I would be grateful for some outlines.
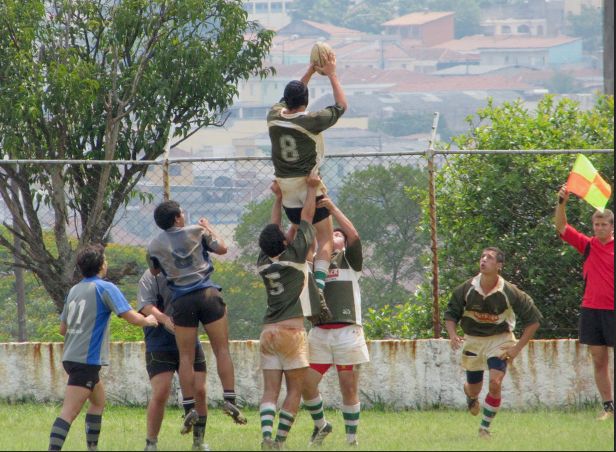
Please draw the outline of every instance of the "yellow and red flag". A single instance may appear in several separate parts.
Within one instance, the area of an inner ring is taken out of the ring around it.
[[[588,158],[581,154],[578,154],[576,161],[570,174],[567,183],[567,190],[575,194],[603,213],[603,211],[611,195],[611,187],[600,175]]]

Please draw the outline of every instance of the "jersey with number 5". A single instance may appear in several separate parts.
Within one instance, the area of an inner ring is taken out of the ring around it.
[[[112,312],[118,316],[132,309],[125,297],[113,283],[105,281],[97,277],[92,277],[84,279],[70,289],[61,316],[61,321],[65,323],[67,327],[62,360],[92,365],[109,365],[109,328],[110,316]]]
[[[267,117],[269,133],[272,146],[272,159],[275,171],[275,177],[286,178],[308,176],[313,169],[320,167],[324,156],[324,144],[321,132],[333,126],[344,113],[344,108],[338,105],[334,105],[313,113],[305,112],[291,114],[283,113],[287,106],[283,101],[272,107]]]
[[[308,317],[318,312],[319,306],[319,299],[318,290],[306,259],[307,253],[314,240],[315,233],[313,225],[301,220],[295,239],[279,257],[271,258],[261,252],[257,264],[259,273],[263,280],[267,293],[267,309],[263,322],[267,324],[298,317]]]

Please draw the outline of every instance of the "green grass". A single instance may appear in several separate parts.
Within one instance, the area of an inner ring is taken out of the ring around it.
[[[359,433],[360,450],[614,450],[614,421],[600,422],[594,421],[598,410],[594,409],[551,411],[541,410],[525,412],[502,410],[493,423],[493,438],[487,440],[476,437],[480,418],[470,416],[467,412],[450,410],[406,411],[401,412],[366,410],[362,412]],[[50,427],[59,412],[60,406],[28,404],[10,405],[0,402],[0,450],[46,450]],[[143,450],[145,434],[145,409],[138,407],[109,406],[104,416],[99,450]],[[245,426],[237,426],[218,409],[210,409],[206,437],[212,450],[260,450],[260,432],[258,412],[254,410],[245,410],[250,423]],[[191,438],[179,435],[181,415],[177,408],[168,408],[159,439],[159,450],[190,450]],[[289,450],[305,450],[312,428],[312,423],[307,412],[301,411],[287,441]],[[349,450],[344,441],[344,427],[341,414],[337,411],[327,411],[326,416],[334,426],[334,431],[326,440],[322,450]],[[76,420],[65,444],[65,450],[85,450],[84,417],[83,412]]]

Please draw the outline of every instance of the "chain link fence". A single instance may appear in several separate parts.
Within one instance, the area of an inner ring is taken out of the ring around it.
[[[434,158],[436,173],[453,174],[459,158],[464,155],[481,165],[488,159],[506,155],[512,158],[531,158],[522,165],[532,165],[532,158],[554,157],[554,172],[565,174],[562,157],[582,151],[566,151],[462,151],[366,153],[328,156],[321,170],[329,195],[356,225],[365,246],[365,259],[362,285],[365,314],[373,322],[415,323],[414,328],[426,334],[408,333],[407,337],[436,336],[432,316],[439,304],[434,304],[433,293],[440,294],[440,310],[444,308],[454,281],[458,284],[479,271],[475,264],[451,268],[456,259],[449,245],[453,233],[448,228],[455,213],[449,199],[437,187],[435,203],[428,200],[429,174],[427,169],[429,158]],[[143,174],[118,209],[105,240],[131,255],[131,259],[117,257],[125,264],[133,267],[120,286],[126,293],[134,297],[138,277],[146,268],[145,247],[158,230],[153,220],[154,207],[165,198],[167,185],[170,198],[178,201],[186,212],[188,223],[194,223],[204,216],[229,244],[230,253],[216,258],[217,270],[213,279],[224,286],[233,339],[257,338],[265,297],[254,267],[258,231],[268,222],[272,196],[269,188],[274,176],[270,158],[188,159],[150,162],[78,162],[10,161],[2,165],[36,166],[44,174],[54,167],[73,172],[100,171],[110,164],[110,170],[125,173],[129,165],[138,168]],[[18,287],[15,281],[10,251],[0,250],[3,262],[0,283],[3,299],[4,324],[15,325]],[[79,217],[71,208],[74,197],[95,195],[97,187],[64,187],[68,207],[67,232],[77,238],[81,233]],[[36,214],[51,240],[58,220],[46,199],[47,194],[34,185],[30,189],[31,195],[38,198]],[[26,315],[32,317],[41,312],[52,313],[53,308],[40,309],[39,304],[48,302],[35,278],[26,283]],[[550,316],[548,327],[557,335],[565,337],[575,335],[572,325],[559,330],[558,326],[566,319],[569,326],[578,306]],[[431,264],[437,247],[440,263],[449,269],[440,277],[447,280],[442,288],[434,290]],[[486,234],[491,243],[471,244],[455,251],[473,263],[478,261],[477,247],[501,245],[492,241],[499,236]],[[526,276],[528,272],[513,268],[505,274],[532,295],[534,282]],[[7,199],[0,199],[0,218],[5,225],[15,224]],[[429,208],[437,212],[432,239],[437,240],[431,251]],[[17,327],[7,326],[0,340],[10,339]],[[42,330],[30,321],[29,336]],[[485,175],[497,181],[507,175],[501,173]],[[468,212],[474,222],[483,212]],[[511,210],[511,204],[502,203],[503,212]],[[377,329],[377,334],[387,337],[389,331]],[[393,309],[392,306],[410,306],[410,310]],[[554,208],[550,200],[546,207],[548,214]],[[595,152],[613,155],[613,149]],[[440,215],[449,218],[442,225]],[[557,187],[551,186],[548,191],[552,194]],[[613,181],[613,173],[605,176]]]

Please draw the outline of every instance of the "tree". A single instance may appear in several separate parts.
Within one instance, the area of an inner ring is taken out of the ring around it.
[[[580,15],[568,14],[569,28],[569,34],[575,36],[583,38],[583,49],[588,52],[593,52],[599,50],[602,46],[602,30],[603,24],[602,9],[587,5],[582,5]]]
[[[234,240],[240,250],[240,261],[248,265],[255,265],[259,254],[259,248],[257,240],[262,229],[271,222],[271,213],[274,200],[272,196],[261,201],[254,201],[249,203],[245,209],[234,232]],[[283,213],[283,229],[285,230],[290,224]]]
[[[581,260],[577,252],[560,241],[552,224],[557,189],[566,181],[575,156],[562,154],[558,155],[470,155],[449,157],[448,164],[439,171],[437,179],[437,211],[440,245],[439,254],[442,300],[445,304],[453,288],[478,272],[478,260],[482,249],[487,246],[498,246],[506,253],[504,277],[520,287],[532,296],[546,319],[538,336],[549,337],[573,337],[577,332],[577,314],[582,294]],[[468,149],[613,149],[614,129],[614,105],[612,96],[599,96],[593,109],[583,112],[577,103],[565,98],[557,102],[552,96],[546,96],[539,103],[535,112],[526,111],[521,101],[496,106],[492,101],[468,120],[469,132],[453,139],[458,147]],[[573,196],[568,209],[568,220],[581,230],[591,234],[590,220],[592,208]],[[608,181],[613,182],[614,172],[613,154],[597,154],[590,157],[595,166]]]
[[[422,213],[420,202],[420,193],[427,185],[427,175],[423,169],[397,164],[387,167],[374,165],[351,174],[345,179],[338,198],[338,205],[353,222],[369,252],[370,263],[375,279],[381,282],[380,292],[396,291],[400,283],[408,281],[421,264],[416,259],[429,243],[426,232],[418,227]],[[405,188],[411,188],[410,195],[406,194]]]
[[[4,0],[0,5],[0,157],[25,159],[150,160],[160,157],[169,138],[184,139],[199,128],[224,123],[224,113],[238,93],[237,84],[251,76],[267,77],[271,70],[262,64],[271,44],[272,33],[247,20],[240,0],[96,0]],[[16,227],[8,226],[10,234],[0,236],[0,244],[15,252],[10,235],[18,235],[24,244],[19,255],[25,267],[35,273],[60,310],[66,292],[76,277],[74,261],[76,250],[85,243],[104,240],[118,209],[135,195],[135,186],[146,170],[145,166],[127,163],[121,166],[101,165],[2,165],[0,173],[0,194],[16,221]],[[55,214],[53,244],[43,241],[44,228],[36,213],[43,204]],[[16,182],[17,190],[12,190],[11,181]]]

